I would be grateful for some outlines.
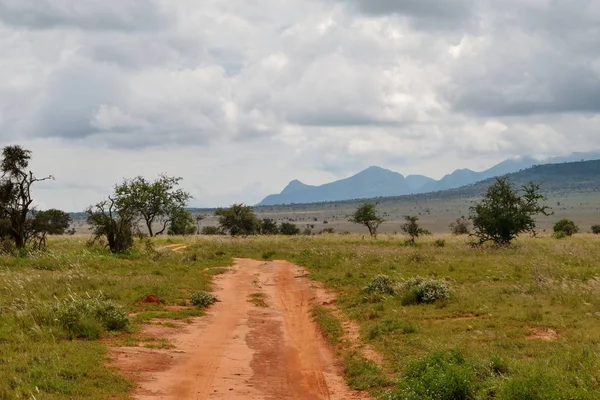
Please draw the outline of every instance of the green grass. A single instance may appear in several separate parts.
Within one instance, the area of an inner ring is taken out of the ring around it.
[[[343,336],[344,332],[341,324],[339,320],[332,314],[331,310],[321,306],[314,306],[312,310],[312,315],[315,320],[318,324],[323,334],[330,344],[335,345],[339,343]]]
[[[265,308],[269,307],[265,300],[265,296],[266,297],[264,293],[256,292],[258,293],[253,293],[249,296],[248,301],[253,304],[257,307]]]
[[[436,235],[418,240],[416,246],[405,246],[403,236],[382,235],[376,240],[358,235],[327,235],[319,237],[200,237],[172,239],[190,247],[177,254],[162,248],[171,238],[154,238],[155,253],[141,247],[124,256],[115,257],[103,250],[85,248],[85,237],[61,237],[49,239],[49,253],[22,258],[0,256],[0,399],[74,399],[125,399],[131,385],[103,363],[106,359],[106,344],[114,337],[129,344],[127,337],[136,334],[139,324],[155,318],[185,319],[203,312],[196,308],[170,312],[165,306],[183,304],[193,291],[210,290],[210,280],[236,257],[260,259],[277,248],[277,257],[305,266],[311,278],[322,282],[339,295],[335,306],[361,326],[361,337],[384,356],[383,369],[354,352],[343,357],[349,383],[356,388],[367,388],[383,399],[434,382],[461,382],[451,377],[467,377],[471,399],[600,399],[600,235],[579,234],[559,241],[549,236],[520,239],[508,249],[470,248],[464,238]],[[61,326],[36,323],[27,313],[39,305],[52,305],[72,297],[108,300],[135,314],[124,332],[111,333],[105,327],[94,325],[104,340],[69,339]],[[451,289],[450,300],[428,304],[404,304],[401,294],[367,294],[362,289],[380,273],[397,283],[418,276],[443,280]],[[332,343],[340,342],[341,326],[325,307],[317,307],[313,314]],[[414,373],[417,364],[456,352],[464,355],[465,362],[445,362],[446,367]],[[166,305],[156,306],[139,305],[136,301],[154,292]],[[534,337],[550,330],[556,333],[549,341]],[[434,243],[439,239],[446,240],[443,248]]]

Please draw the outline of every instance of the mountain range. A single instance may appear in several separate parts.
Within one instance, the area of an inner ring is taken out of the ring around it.
[[[512,159],[508,159],[484,171],[478,172],[468,169],[459,169],[438,180],[422,175],[410,175],[406,177],[399,173],[376,166],[372,166],[350,177],[318,186],[307,185],[297,180],[293,180],[285,187],[281,193],[268,196],[257,205],[261,206],[291,204],[312,203],[395,196],[426,193],[458,188],[491,178],[508,174],[527,169],[540,164],[556,164],[600,159],[600,152],[591,152],[587,153],[573,153],[567,156],[549,158],[541,161],[530,157],[523,157]]]

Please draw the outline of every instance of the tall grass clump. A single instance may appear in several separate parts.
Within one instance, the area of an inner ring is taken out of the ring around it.
[[[69,339],[98,339],[104,331],[118,331],[125,330],[129,323],[129,319],[124,308],[113,301],[100,298],[80,298],[72,296],[66,299],[52,303],[40,301],[32,302],[26,305],[21,304],[22,312],[15,313],[24,327],[43,327],[56,328]]]

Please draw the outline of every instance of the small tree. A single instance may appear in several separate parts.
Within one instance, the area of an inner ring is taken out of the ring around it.
[[[453,235],[466,235],[470,233],[470,221],[467,219],[463,217],[460,218],[457,218],[454,223],[453,221],[449,226],[450,230]]]
[[[359,206],[351,217],[350,216],[349,222],[365,225],[369,232],[372,237],[377,237],[377,230],[380,224],[384,222],[384,219],[380,217],[378,213],[377,208],[378,203],[372,203],[366,202]]]
[[[0,164],[0,220],[3,220],[0,232],[4,239],[8,238],[12,241],[17,249],[24,249],[29,239],[34,235],[32,217],[32,208],[33,200],[31,192],[32,187],[35,183],[51,179],[52,175],[38,179],[28,168],[31,157],[31,151],[26,150],[19,146],[5,146],[2,152],[2,160]]]
[[[574,221],[567,219],[562,219],[558,221],[557,221],[554,226],[553,228],[554,232],[558,234],[558,233],[562,232],[565,236],[571,236],[574,234],[579,232],[579,228],[575,223]]]
[[[279,232],[276,221],[272,219],[268,218],[264,218],[260,221],[259,228],[259,233],[262,235],[277,235]]]
[[[44,211],[32,211],[33,216],[31,229],[38,241],[37,244],[37,248],[41,249],[45,248],[47,235],[60,235],[65,234],[72,221],[71,216],[67,213],[63,211],[55,209],[51,209]]]
[[[474,228],[474,234],[479,240],[478,245],[491,241],[498,245],[507,245],[521,233],[529,232],[535,236],[535,230],[536,224],[534,218],[537,214],[551,215],[549,207],[539,204],[546,199],[539,191],[539,185],[530,183],[522,188],[522,194],[518,192],[506,178],[497,178],[495,183],[489,187],[481,202],[477,203],[470,208],[471,212],[470,218],[473,222]]]
[[[184,209],[180,208],[176,208],[172,213],[170,217],[171,222],[168,231],[168,235],[194,235],[197,231],[196,221],[190,212]]]
[[[219,218],[219,223],[221,228],[232,236],[241,235],[247,235],[254,234],[258,227],[258,221],[253,211],[252,207],[241,204],[235,204],[228,208],[219,208],[215,211],[215,215]]]
[[[600,234],[600,225],[596,224],[591,226],[591,230],[593,234]]]
[[[181,215],[181,211],[187,206],[187,202],[191,198],[190,194],[180,189],[176,189],[182,179],[179,177],[170,177],[166,175],[160,175],[156,181],[150,182],[140,175],[130,180],[124,180],[121,184],[116,186],[114,199],[118,208],[131,210],[135,216],[144,221],[148,231],[149,236],[159,235],[165,232],[172,221],[173,216]],[[160,229],[155,233],[153,226],[155,222],[160,223]]]
[[[300,228],[295,225],[295,224],[288,222],[282,222],[279,228],[279,231],[282,235],[286,235],[290,236],[299,235],[300,233]]]
[[[115,200],[109,197],[109,199],[101,202],[94,206],[90,207],[86,210],[87,218],[87,223],[91,225],[94,236],[94,241],[102,239],[106,239],[109,250],[113,253],[121,253],[130,249],[133,245],[133,238],[135,214],[131,210],[124,208],[118,208]]]
[[[420,227],[418,223],[419,218],[415,216],[408,216],[404,216],[405,222],[401,227],[401,231],[410,236],[409,242],[413,244],[415,243],[415,239],[421,236],[431,234],[428,230]]]

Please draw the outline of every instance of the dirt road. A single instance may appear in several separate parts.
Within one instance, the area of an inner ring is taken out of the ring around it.
[[[239,259],[230,271],[216,278],[216,296],[222,301],[212,306],[206,316],[168,336],[176,348],[167,350],[128,348],[115,349],[116,365],[130,376],[135,376],[138,386],[134,398],[141,400],[235,399],[306,400],[366,398],[364,394],[353,391],[347,387],[331,352],[310,315],[311,307],[319,301],[303,269],[283,261],[265,262]],[[248,301],[250,294],[262,293],[267,307],[260,307]]]

